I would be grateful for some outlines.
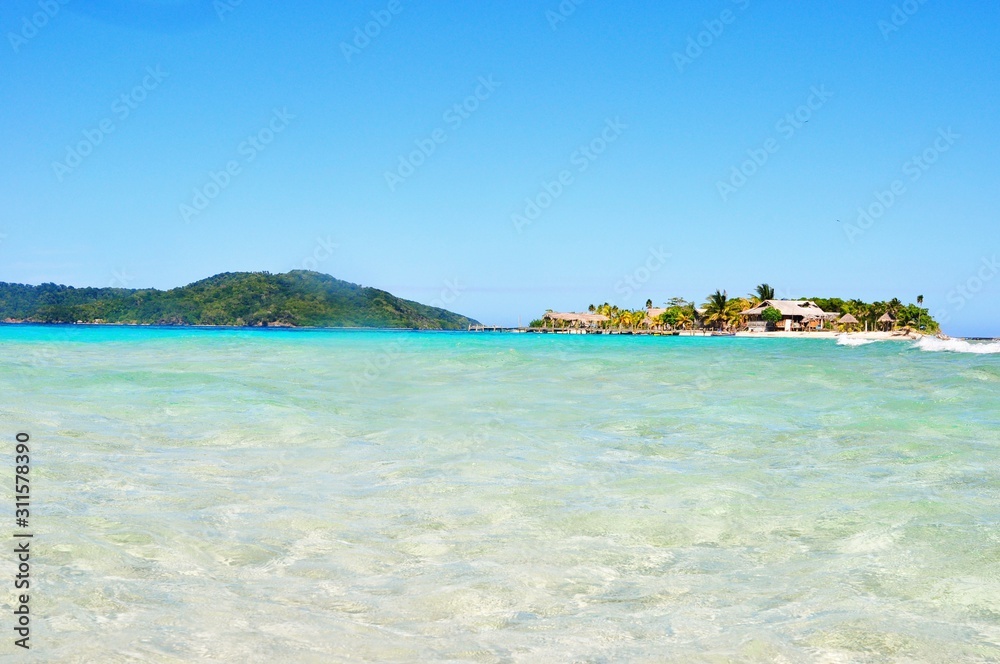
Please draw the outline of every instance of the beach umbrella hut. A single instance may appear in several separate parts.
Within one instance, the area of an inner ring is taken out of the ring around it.
[[[888,312],[878,319],[878,323],[887,331],[891,330],[896,321]]]
[[[844,327],[846,327],[849,325],[858,325],[858,319],[850,314],[844,314],[837,322]]]

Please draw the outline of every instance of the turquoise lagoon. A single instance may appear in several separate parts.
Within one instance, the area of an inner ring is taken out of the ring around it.
[[[997,661],[1000,657],[1000,350],[997,344],[883,342],[850,348],[827,340],[588,337],[497,334],[0,326],[0,420],[12,473],[14,435],[30,432],[32,455],[32,639],[36,661],[355,661],[570,662],[751,661],[770,662]],[[4,629],[10,635],[12,590],[7,590]],[[13,523],[12,483],[5,481],[9,517]],[[13,579],[13,554],[2,564]]]

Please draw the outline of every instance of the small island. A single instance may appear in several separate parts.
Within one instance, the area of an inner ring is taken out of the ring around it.
[[[108,288],[77,288],[53,284],[31,285],[0,283],[0,321],[14,323],[269,327],[330,327],[441,330],[464,330],[478,322],[452,312],[399,298],[385,291],[357,285],[317,272],[298,270],[282,274],[263,272],[223,273],[182,287],[169,290]]]
[[[526,331],[585,334],[680,335],[810,337],[820,338],[846,334],[870,339],[911,338],[941,334],[940,326],[923,305],[923,296],[918,296],[915,304],[905,304],[897,298],[869,303],[858,299],[818,298],[776,299],[773,287],[765,283],[757,286],[755,292],[745,297],[730,297],[725,290],[715,290],[701,306],[680,297],[671,298],[661,307],[655,307],[652,300],[647,300],[645,309],[631,310],[608,304],[590,305],[585,313],[547,311],[541,318],[532,321]]]

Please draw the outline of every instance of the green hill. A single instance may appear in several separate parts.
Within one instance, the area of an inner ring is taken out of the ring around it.
[[[436,329],[446,330],[463,329],[476,321],[445,310],[398,298],[387,292],[346,282],[315,272],[297,270],[284,274],[254,273],[224,273],[173,290],[101,288],[77,288],[51,284],[33,286],[0,282],[0,320],[52,323],[94,323],[186,325],[357,327]]]

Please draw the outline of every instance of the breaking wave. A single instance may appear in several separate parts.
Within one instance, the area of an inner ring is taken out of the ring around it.
[[[854,347],[866,345],[873,343],[876,343],[876,340],[870,339],[850,337],[845,335],[841,335],[837,337],[837,345],[843,346]]]
[[[961,339],[941,339],[930,337],[925,337],[916,342],[913,347],[928,352],[947,352],[981,354],[995,354],[1000,353],[1000,341],[984,342],[972,342]]]

